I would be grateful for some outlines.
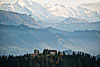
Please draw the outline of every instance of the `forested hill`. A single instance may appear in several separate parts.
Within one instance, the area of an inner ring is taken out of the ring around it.
[[[65,55],[64,51],[62,54],[60,51],[57,53],[54,54],[56,55],[52,54],[48,54],[45,52],[37,54],[26,54],[22,56],[10,56],[8,57],[4,56],[0,56],[0,67],[100,67],[100,58],[96,59],[96,57],[94,56],[89,55],[91,54],[79,53],[75,54],[75,53],[74,51],[72,55]]]

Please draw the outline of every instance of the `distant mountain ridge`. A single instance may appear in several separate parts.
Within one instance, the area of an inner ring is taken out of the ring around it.
[[[24,25],[28,26],[32,28],[46,28],[50,27],[55,28],[60,30],[69,31],[84,30],[95,30],[100,31],[100,21],[96,22],[89,22],[83,19],[79,19],[70,17],[71,18],[66,18],[66,19],[58,23],[49,23],[40,21],[36,21],[33,17],[32,19],[30,14],[30,17],[29,15],[21,14],[13,12],[8,11],[0,10],[0,24],[11,25],[15,25],[16,26],[20,25]]]
[[[34,20],[34,19],[27,15],[23,14],[21,14],[13,12],[8,11],[0,10],[0,24],[11,25],[16,25],[14,26],[20,25],[24,25],[35,28],[41,28],[41,26],[42,25],[38,24],[39,23]]]
[[[26,52],[26,53],[28,52],[32,52],[32,50],[37,49],[42,50],[46,48],[50,49],[54,49],[61,50],[70,49],[76,51],[81,51],[88,52],[94,55],[100,53],[99,46],[100,48],[100,31],[79,31],[69,32],[61,31],[56,29],[50,28],[41,29],[29,28],[28,26],[22,25],[18,26],[10,25],[6,25],[0,24],[0,47],[1,51],[0,49],[0,54],[4,54],[8,55],[10,54],[22,54]],[[16,53],[15,53],[16,50],[17,52]],[[18,51],[19,51],[21,52],[19,53]],[[27,51],[24,51],[25,50]]]
[[[85,20],[73,18],[68,18],[63,21],[58,23],[55,28],[58,29],[66,31],[71,31],[80,30],[84,30],[82,31],[87,30],[95,30],[100,31],[100,21],[96,22],[89,22]]]
[[[63,21],[61,21],[65,23],[65,24],[78,23],[87,23],[89,22],[84,19],[79,19],[71,17],[70,17],[68,18],[67,18]]]

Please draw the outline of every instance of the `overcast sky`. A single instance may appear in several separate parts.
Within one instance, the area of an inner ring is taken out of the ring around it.
[[[32,0],[40,3],[44,3],[49,4],[47,3],[51,4],[55,4],[56,3],[65,5],[70,6],[77,6],[77,5],[89,3],[100,2],[100,0]],[[1,1],[7,3],[13,3],[17,1],[18,0],[0,0]]]

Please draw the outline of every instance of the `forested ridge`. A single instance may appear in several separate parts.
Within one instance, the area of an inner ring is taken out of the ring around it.
[[[80,52],[76,54],[74,51],[72,55],[65,55],[65,52],[61,53],[60,50],[57,54],[56,52],[54,56],[54,54],[47,54],[44,50],[43,53],[33,54],[27,54],[29,53],[22,55],[24,56],[15,56],[11,55],[7,56],[0,56],[0,67],[100,67],[100,58],[96,58],[95,56],[91,56],[90,54],[85,53],[81,52],[83,53]]]

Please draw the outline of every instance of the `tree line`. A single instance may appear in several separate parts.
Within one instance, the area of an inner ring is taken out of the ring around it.
[[[43,53],[35,54],[31,55],[33,54],[28,54],[28,53],[22,56],[15,56],[11,55],[7,56],[0,56],[0,67],[100,67],[100,58],[96,58],[95,56],[90,56],[92,55],[88,54],[82,52],[82,53],[80,52],[76,54],[74,51],[72,55],[66,55],[65,52],[61,53],[60,50],[57,54],[56,52],[55,55],[50,54],[46,54],[45,50]]]

